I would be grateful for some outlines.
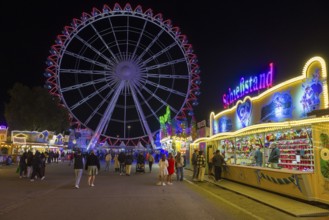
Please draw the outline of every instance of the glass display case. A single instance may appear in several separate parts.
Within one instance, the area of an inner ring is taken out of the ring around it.
[[[251,166],[255,165],[255,162],[254,153],[257,147],[261,148],[262,150],[263,146],[264,134],[253,134],[253,135],[249,135],[235,138],[229,139],[220,140],[219,143],[220,148],[225,159],[228,164],[244,165]]]
[[[280,150],[279,167],[292,170],[309,171],[314,171],[314,156],[312,138],[312,132],[310,127],[303,127],[305,128],[300,128],[281,130],[265,133],[260,133],[237,137],[235,138],[219,140],[219,148],[225,159],[228,164],[251,166],[255,166],[255,161],[254,152],[258,146],[263,154],[263,167],[269,167],[268,159],[271,151],[271,144],[275,142]]]
[[[306,128],[291,129],[267,133],[266,136],[265,145],[270,147],[272,143],[276,143],[280,151],[279,167],[293,170],[308,171],[314,171],[314,157],[312,135],[311,128],[308,127]]]

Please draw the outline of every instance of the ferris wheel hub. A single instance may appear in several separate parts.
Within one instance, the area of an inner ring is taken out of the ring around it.
[[[134,81],[140,77],[140,73],[139,69],[136,64],[131,61],[122,61],[116,66],[115,70],[115,74],[120,80],[133,81]]]

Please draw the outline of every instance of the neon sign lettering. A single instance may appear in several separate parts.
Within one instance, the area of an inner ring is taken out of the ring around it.
[[[239,85],[234,88],[236,89],[232,89],[230,88],[228,89],[228,93],[224,94],[222,98],[224,106],[225,109],[229,107],[234,102],[250,93],[272,87],[273,81],[273,63],[270,63],[269,66],[270,68],[268,72],[259,74],[259,76],[250,76],[250,77],[246,79],[243,76],[240,80],[240,81]]]

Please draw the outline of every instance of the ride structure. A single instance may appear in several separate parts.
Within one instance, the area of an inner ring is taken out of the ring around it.
[[[112,9],[104,4],[102,11],[94,7],[90,13],[83,12],[79,19],[74,18],[69,26],[64,27],[62,34],[58,35],[46,61],[47,67],[44,74],[47,79],[45,86],[52,95],[59,97],[63,106],[67,108],[71,116],[71,122],[77,128],[90,128],[94,133],[87,148],[92,148],[98,143],[107,141],[111,146],[123,143],[127,146],[139,143],[154,145],[154,136],[159,130],[159,116],[165,112],[167,105],[176,119],[182,119],[193,115],[193,106],[198,104],[197,97],[200,93],[200,70],[197,57],[193,52],[192,45],[188,43],[187,37],[181,33],[180,28],[172,25],[171,19],[165,20],[160,13],[154,15],[151,9],[144,11],[139,4],[134,10],[128,2],[123,8],[117,2]]]

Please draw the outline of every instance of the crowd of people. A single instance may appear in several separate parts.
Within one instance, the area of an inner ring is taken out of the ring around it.
[[[101,168],[100,162],[103,158],[105,165],[104,172],[110,172],[113,160],[114,172],[120,175],[130,176],[132,172],[132,165],[135,160],[136,162],[136,172],[146,173],[146,166],[148,165],[148,172],[152,172],[153,163],[158,163],[158,180],[156,184],[162,186],[169,185],[173,185],[174,174],[177,182],[184,180],[184,169],[186,162],[186,157],[179,152],[165,154],[165,153],[153,155],[152,153],[134,152],[130,151],[126,152],[122,151],[118,153],[108,152],[101,157],[99,153],[92,150],[88,153],[83,153],[78,147],[75,151],[67,155],[69,161],[69,165],[73,164],[75,179],[74,187],[79,190],[81,178],[83,174],[83,170],[86,170],[88,182],[88,186],[93,187],[95,186],[95,180]],[[49,154],[36,151],[34,155],[31,151],[22,153],[24,154],[20,157],[19,166],[17,170],[20,178],[29,178],[31,182],[37,179],[44,180],[46,171],[46,163],[58,162],[58,157],[53,156],[51,160],[49,158]],[[213,156],[209,158],[207,163],[203,150],[194,150],[191,160],[193,172],[192,181],[197,181],[204,182],[206,165],[208,164],[209,168],[208,175],[214,175],[215,181],[221,181],[221,175],[223,167],[226,164],[223,156],[218,149]]]
[[[34,180],[40,178],[38,179],[44,180],[45,178],[46,164],[46,157],[45,153],[41,153],[37,150],[34,155],[31,150],[27,152],[24,152],[20,158],[19,163],[19,165],[17,169],[20,178],[29,178],[31,182],[36,181]]]

